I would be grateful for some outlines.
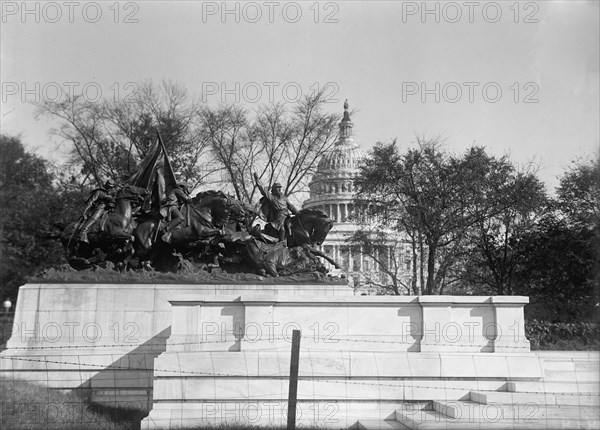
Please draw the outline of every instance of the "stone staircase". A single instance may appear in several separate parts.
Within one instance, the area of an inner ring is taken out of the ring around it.
[[[413,409],[408,405],[399,409],[387,420],[359,420],[353,428],[369,430],[400,429],[510,429],[594,429],[600,428],[599,396],[595,393],[582,393],[578,394],[568,393],[557,394],[491,391],[471,391],[469,400],[433,401],[422,409]],[[564,403],[556,404],[557,399]]]
[[[437,400],[418,404],[406,402],[385,420],[360,420],[351,428],[370,430],[397,429],[512,429],[600,429],[600,384],[598,376],[598,354],[575,353],[570,356],[564,353],[538,353],[543,373],[543,379],[532,381],[507,381],[502,391],[471,390],[468,395],[461,399]]]

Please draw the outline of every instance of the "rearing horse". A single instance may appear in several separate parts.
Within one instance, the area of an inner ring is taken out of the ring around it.
[[[309,257],[321,257],[339,269],[339,265],[330,257],[313,246],[319,246],[323,243],[327,235],[333,226],[333,222],[323,211],[316,209],[302,209],[292,219],[291,236],[287,238],[287,245],[288,249],[292,249],[296,247],[301,247]],[[277,271],[275,267],[279,263],[271,260],[281,257],[281,253],[271,253],[271,251],[280,245],[273,244],[278,240],[270,236],[267,232],[254,230],[251,233],[254,239],[246,241],[247,251],[246,256],[251,263],[256,267],[265,269],[271,274],[276,276]],[[255,239],[266,243],[268,245],[260,245],[254,241]]]
[[[215,191],[208,191],[197,194],[192,200],[192,204],[182,206],[181,213],[186,220],[184,223],[185,227],[177,228],[172,231],[171,243],[175,245],[182,243],[187,243],[216,236],[222,236],[225,234],[224,229],[225,225],[229,223],[230,218],[244,216],[243,208],[239,206],[236,200],[221,192]]]
[[[320,246],[324,242],[329,232],[333,226],[333,221],[322,211],[318,209],[302,209],[292,218],[291,237],[288,237],[287,242],[288,247],[291,248],[299,246],[311,254],[325,259],[335,267],[339,269],[339,265],[330,257],[312,246]]]
[[[97,248],[108,254],[110,259],[111,246],[113,247],[126,242],[132,239],[132,233],[136,225],[133,216],[133,210],[132,203],[141,204],[144,195],[147,193],[145,189],[129,185],[125,185],[119,189],[115,198],[115,208],[103,215],[97,222],[92,225],[88,234],[89,240],[89,244],[84,244],[77,241],[76,236],[81,225],[80,221],[70,223],[63,231],[60,238],[61,242],[71,258],[80,259],[79,264],[86,264],[85,259],[89,258]]]
[[[219,191],[207,191],[196,195],[190,204],[183,205],[181,212],[185,222],[171,231],[170,246],[177,249],[188,250],[194,248],[195,244],[202,240],[221,238],[228,233],[226,226],[232,222],[241,222],[245,220],[244,206],[236,200]],[[161,244],[160,226],[161,222],[157,220],[145,220],[133,232],[135,239],[134,245],[136,254],[140,259],[153,260],[158,254],[157,245]]]

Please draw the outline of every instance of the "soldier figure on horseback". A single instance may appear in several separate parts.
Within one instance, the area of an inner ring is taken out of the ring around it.
[[[256,185],[261,193],[260,210],[267,220],[264,232],[250,227],[256,213],[250,205],[239,201],[219,191],[200,192],[192,199],[190,195],[190,185],[176,179],[159,135],[158,141],[144,159],[135,175],[115,181],[109,179],[100,187],[93,190],[86,199],[86,207],[80,219],[65,226],[59,238],[68,253],[70,266],[83,270],[105,261],[113,262],[117,267],[126,268],[131,261],[141,267],[150,267],[153,263],[161,270],[172,270],[181,264],[181,258],[190,258],[203,264],[209,269],[219,267],[219,262],[244,265],[272,275],[310,271],[324,271],[316,257],[322,257],[337,267],[336,262],[312,246],[320,246],[332,227],[332,222],[322,211],[305,209],[298,211],[283,193],[281,184],[276,182],[269,189],[262,185],[257,174],[253,174]]]
[[[108,179],[103,186],[92,191],[86,201],[86,207],[82,215],[85,220],[78,234],[78,240],[81,242],[89,243],[87,233],[90,227],[101,218],[103,214],[114,207],[116,194],[118,191],[118,186],[112,179]]]
[[[183,182],[181,182],[169,192],[164,202],[160,211],[162,215],[167,223],[162,239],[165,243],[170,243],[173,230],[181,225],[185,220],[180,211],[180,205],[184,204],[188,204],[192,202],[190,195],[190,184]]]
[[[290,213],[296,215],[298,211],[289,201],[287,196],[282,193],[282,185],[276,182],[272,186],[270,192],[263,187],[259,180],[258,175],[254,172],[254,178],[257,186],[263,196],[260,201],[261,207],[261,211],[265,216],[267,221],[278,234],[279,242],[285,242],[287,237],[291,236],[291,222]]]

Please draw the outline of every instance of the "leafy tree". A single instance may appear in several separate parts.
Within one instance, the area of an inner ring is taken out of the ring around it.
[[[456,254],[461,252],[472,228],[518,205],[520,197],[519,190],[521,185],[514,167],[506,157],[496,158],[487,154],[484,148],[472,147],[461,155],[453,155],[442,151],[439,139],[428,140],[420,139],[418,148],[408,150],[402,155],[394,142],[387,144],[377,144],[361,168],[357,182],[360,199],[373,200],[385,209],[386,224],[417,239],[421,239],[426,249],[426,282],[422,294],[438,294],[444,286],[454,281],[447,277],[453,274],[450,270],[458,259]]]
[[[523,265],[528,251],[520,239],[534,228],[548,208],[548,201],[543,183],[537,178],[535,170],[527,170],[515,173],[511,180],[512,186],[506,189],[508,194],[504,197],[515,204],[506,204],[500,212],[475,224],[468,235],[464,250],[464,257],[454,269],[457,277],[469,291],[478,294],[513,294],[518,287],[521,272],[528,269]]]
[[[27,277],[44,268],[64,263],[62,250],[59,242],[52,237],[56,233],[53,222],[72,217],[73,203],[81,198],[81,194],[74,192],[59,194],[53,185],[53,178],[50,167],[46,161],[26,151],[19,137],[0,135],[0,153],[2,157],[2,169],[0,181],[0,235],[1,239],[0,272],[1,295],[9,297],[15,301],[18,287],[25,283]]]
[[[397,241],[394,245],[390,244],[390,239],[395,234],[380,224],[371,225],[364,225],[351,236],[349,241],[361,255],[369,259],[373,266],[373,270],[362,269],[362,273],[367,284],[377,287],[380,292],[393,295],[410,294],[418,295],[418,290],[415,289],[414,277],[410,276],[403,253],[402,243]]]
[[[570,225],[586,228],[592,228],[597,227],[600,219],[600,161],[586,160],[579,160],[573,162],[572,168],[564,174],[560,181],[557,191],[556,205],[562,216]]]
[[[405,201],[395,194],[393,181],[388,179],[387,174],[400,175],[396,170],[402,161],[394,139],[393,143],[388,145],[380,143],[373,148],[371,156],[364,160],[361,173],[355,182],[358,191],[355,197],[354,204],[358,215],[353,219],[362,226],[349,240],[353,243],[360,246],[364,255],[373,258],[375,250],[369,247],[368,242],[374,237],[387,237],[386,244],[390,245],[390,230],[395,231],[401,235],[405,235],[410,239],[412,252],[410,268],[412,272],[410,283],[410,290],[416,295],[425,293],[424,261],[425,249],[424,237],[418,221],[408,216]],[[374,262],[378,265],[377,270],[387,274],[390,288],[377,282],[373,283],[381,288],[400,293],[401,288],[395,288],[390,286],[407,287],[397,282],[402,278],[400,265],[394,265],[393,274],[375,258]],[[394,256],[399,252],[394,248]]]
[[[550,215],[541,220],[535,231],[527,233],[522,239],[526,259],[524,263],[525,270],[521,272],[521,286],[515,293],[530,296],[531,304],[526,308],[528,317],[543,320],[557,322],[569,322],[592,319],[598,302],[597,271],[597,233],[589,229],[572,229],[563,221]]]
[[[597,319],[600,299],[599,286],[600,236],[598,216],[599,212],[600,170],[598,160],[578,161],[569,171],[564,174],[557,189],[557,197],[551,202],[550,209],[541,219],[534,229],[522,235],[520,239],[525,259],[520,276],[520,287],[518,293],[530,296],[531,304],[527,310],[529,317],[556,322],[568,322]]]

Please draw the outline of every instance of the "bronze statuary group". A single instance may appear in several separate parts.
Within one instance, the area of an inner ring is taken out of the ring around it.
[[[255,173],[254,178],[262,197],[256,206],[242,202],[220,191],[208,191],[190,195],[190,185],[175,178],[164,146],[160,137],[134,176],[117,181],[109,180],[101,187],[92,191],[87,199],[85,210],[79,219],[65,227],[60,238],[73,268],[85,269],[110,262],[120,270],[134,269],[166,271],[177,271],[184,267],[192,267],[210,271],[218,268],[225,271],[244,272],[275,276],[312,272],[326,274],[327,270],[318,257],[325,259],[338,269],[338,264],[318,249],[334,224],[323,211],[311,209],[297,210],[282,192],[282,186],[276,182],[270,188],[263,186]],[[264,229],[256,222],[259,217],[266,221]]]

